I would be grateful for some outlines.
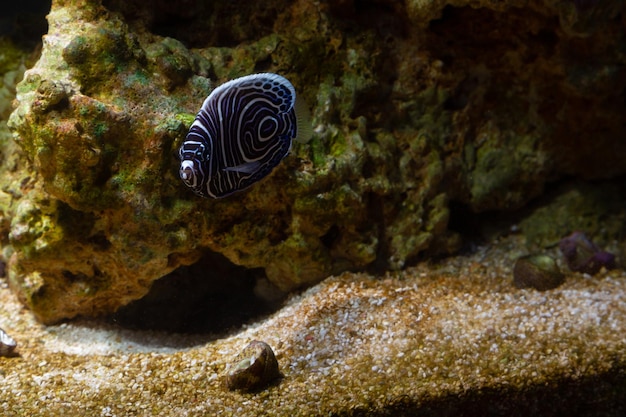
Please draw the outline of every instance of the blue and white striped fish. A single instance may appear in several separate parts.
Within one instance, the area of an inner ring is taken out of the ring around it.
[[[310,138],[312,131],[306,106],[302,101],[297,99],[294,87],[285,77],[271,73],[261,73],[234,79],[218,87],[206,98],[179,151],[180,163],[180,176],[184,183],[197,194],[204,197],[220,198],[244,189],[268,175],[291,150],[292,140],[305,141]]]

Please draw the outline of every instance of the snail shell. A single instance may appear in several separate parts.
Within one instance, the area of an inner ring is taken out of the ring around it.
[[[15,349],[17,345],[17,342],[3,330],[0,327],[0,356],[13,356]]]
[[[277,378],[281,376],[276,358],[270,346],[266,343],[261,341],[253,341],[243,349],[226,369],[224,376],[224,382],[226,387],[230,390],[253,391],[261,389]]]
[[[540,291],[544,291],[555,288],[562,284],[565,280],[564,276],[561,272],[555,260],[551,256],[540,254],[534,254],[520,257],[514,265],[513,276],[513,283],[518,288],[534,288]]]

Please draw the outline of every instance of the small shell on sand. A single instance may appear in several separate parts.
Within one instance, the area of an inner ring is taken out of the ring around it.
[[[542,291],[556,288],[564,282],[565,278],[561,272],[555,260],[549,256],[541,254],[534,254],[519,258],[516,262],[513,271],[513,283],[518,288],[526,288],[530,287]]]
[[[17,346],[17,342],[2,329],[0,327],[0,356],[13,356],[15,349]]]
[[[270,346],[266,343],[261,341],[254,340],[242,350],[227,368],[224,377],[225,386],[230,390],[255,391],[263,388],[280,376],[277,360]]]

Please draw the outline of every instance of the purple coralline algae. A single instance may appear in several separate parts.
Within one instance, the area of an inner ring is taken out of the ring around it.
[[[604,251],[599,248],[582,232],[576,231],[561,240],[559,244],[559,248],[565,259],[570,270],[594,275],[604,267],[608,270],[616,268],[615,256],[608,252]]]

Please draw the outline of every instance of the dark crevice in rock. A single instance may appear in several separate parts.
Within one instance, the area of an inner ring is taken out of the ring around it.
[[[273,289],[268,289],[263,270],[259,269],[249,269],[235,265],[219,254],[207,251],[198,262],[188,266],[181,266],[169,274],[154,282],[147,295],[121,308],[111,316],[110,320],[124,327],[145,330],[156,330],[180,333],[223,333],[275,311],[280,305],[280,293],[268,294]],[[261,291],[258,286],[264,286]]]
[[[388,270],[389,266],[389,256],[390,250],[387,236],[386,235],[385,212],[384,201],[382,197],[374,193],[369,193],[368,196],[369,218],[371,218],[374,223],[378,225],[378,248],[375,261],[369,266],[368,270],[374,273]]]
[[[76,210],[71,207],[66,203],[59,201],[57,206],[58,212],[58,223],[63,229],[66,234],[70,236],[79,236],[84,239],[84,238],[92,229],[95,223],[96,219],[95,215],[93,213]]]
[[[223,46],[228,47],[259,39],[272,33],[276,19],[280,13],[288,8],[288,1],[276,2],[270,7],[265,3],[249,2],[213,1],[209,2],[193,1],[173,2],[166,0],[159,0],[152,2],[148,8],[145,2],[134,0],[104,0],[103,5],[109,10],[121,13],[129,23],[140,22],[147,24],[148,31],[161,36],[175,38],[189,47]]]
[[[544,194],[533,202],[520,209],[507,211],[497,210],[490,210],[479,212],[474,211],[470,206],[459,201],[451,201],[449,205],[450,211],[450,217],[448,225],[448,229],[453,232],[459,233],[463,240],[463,245],[461,253],[474,251],[477,246],[485,244],[501,236],[517,232],[517,226],[520,221],[531,213],[534,208],[548,205],[562,186],[573,179],[565,179],[547,185]]]
[[[340,236],[340,231],[339,227],[335,224],[334,223],[328,230],[320,239],[321,243],[327,248],[332,248],[333,244]]]
[[[259,61],[258,60],[255,64],[254,71],[255,73],[270,72],[272,68],[272,62],[271,57],[269,54],[268,57]]]
[[[465,241],[470,240],[472,241],[483,240],[481,224],[482,224],[481,215],[471,211],[470,207],[465,204],[455,201],[454,201],[449,204],[450,218],[448,225],[449,230],[459,233]],[[488,214],[493,216],[493,212]]]
[[[3,2],[2,12],[0,16],[0,36],[7,36],[26,48],[33,48],[41,42],[41,36],[47,32],[48,26],[45,17],[50,10],[51,4],[51,0],[22,0],[18,2],[14,1]]]
[[[111,243],[103,232],[97,232],[97,233],[87,238],[88,243],[93,246],[94,250],[99,251],[106,251],[110,249],[112,244]]]
[[[626,203],[626,178],[619,178],[608,181],[583,181],[570,177],[557,181],[547,184],[543,194],[520,209],[508,211],[488,211],[476,213],[468,205],[455,201],[450,203],[450,213],[449,230],[461,234],[463,241],[462,253],[471,253],[479,246],[510,234],[521,233],[525,236],[527,246],[535,251],[554,247],[560,239],[575,231],[582,231],[589,234],[600,246],[622,241],[626,235],[626,220],[622,209]]]

